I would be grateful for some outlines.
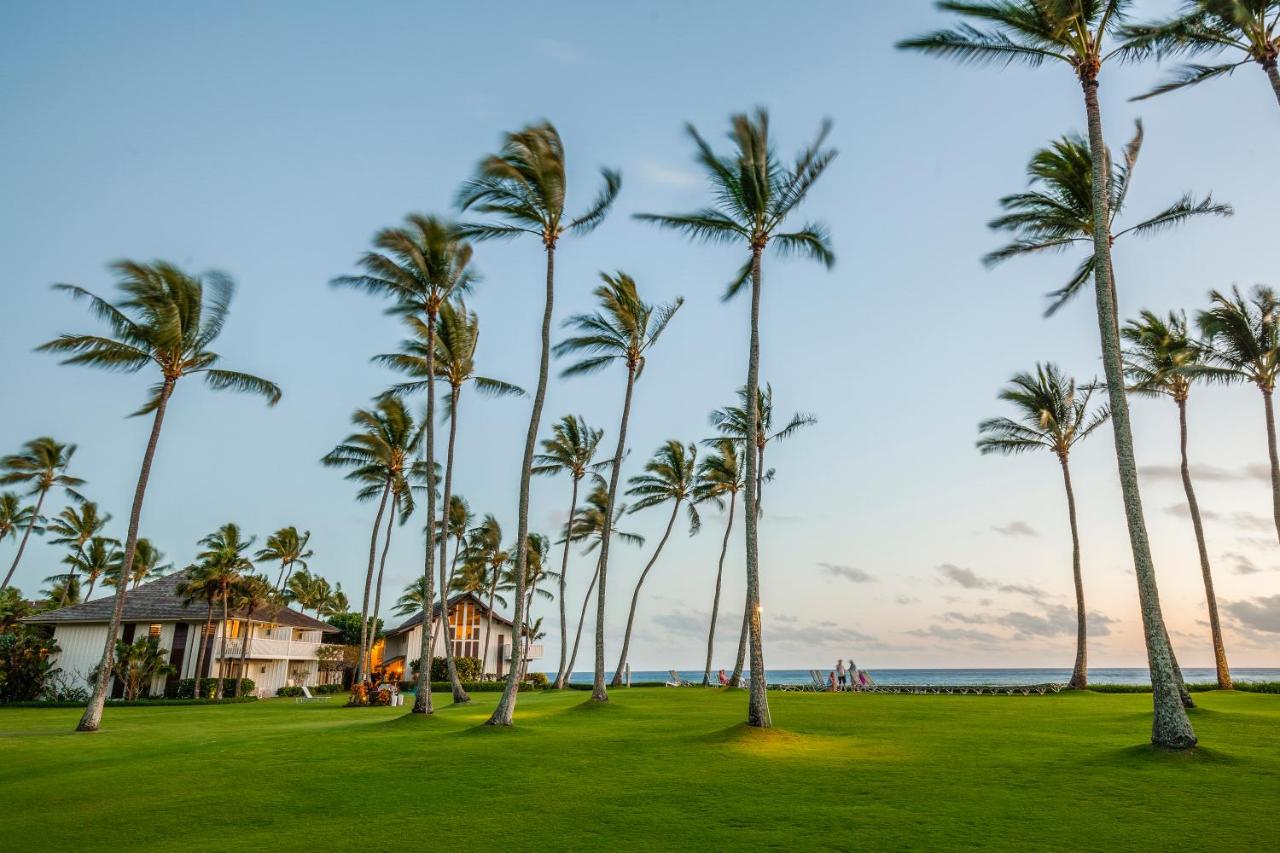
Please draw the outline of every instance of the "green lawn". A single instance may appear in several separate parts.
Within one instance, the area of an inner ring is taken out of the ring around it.
[[[433,718],[412,718],[397,709],[346,709],[342,697],[314,706],[274,700],[245,705],[108,709],[103,732],[72,735],[77,709],[0,709],[0,849],[391,849],[390,838],[404,849],[583,849],[815,847],[1184,848],[1265,848],[1276,843],[1275,808],[1280,799],[1280,696],[1200,693],[1193,719],[1203,746],[1192,754],[1168,755],[1147,747],[1150,696],[1068,694],[1040,697],[894,696],[772,694],[777,731],[762,734],[736,725],[745,713],[745,694],[696,689],[617,690],[608,707],[587,707],[582,691],[521,696],[517,729],[495,730],[480,727],[497,694],[479,694],[472,706],[441,708]],[[517,816],[518,830],[501,828]]]

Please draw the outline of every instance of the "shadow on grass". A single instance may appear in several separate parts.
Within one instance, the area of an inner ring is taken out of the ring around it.
[[[1214,748],[1201,746],[1183,750],[1173,750],[1151,744],[1142,744],[1113,751],[1111,755],[1115,763],[1130,766],[1136,764],[1161,766],[1194,765],[1216,765],[1231,766],[1246,763],[1237,757]]]

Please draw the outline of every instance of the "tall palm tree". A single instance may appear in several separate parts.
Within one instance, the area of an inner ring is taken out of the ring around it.
[[[419,379],[393,387],[395,393],[413,392],[431,384],[430,376],[447,384],[449,388],[445,403],[445,415],[450,425],[446,456],[443,493],[444,521],[447,527],[447,513],[452,507],[452,486],[459,405],[463,386],[471,381],[480,393],[489,396],[523,396],[525,392],[512,384],[476,375],[474,357],[479,338],[479,318],[460,301],[446,302],[440,306],[434,335],[422,329],[422,321],[409,318],[415,338],[401,342],[401,352],[377,356],[374,360]],[[449,620],[445,617],[442,621],[446,661],[454,703],[466,703],[470,700],[457,675]],[[447,549],[451,532],[442,528],[439,537],[439,571],[441,606],[447,610],[449,591]],[[429,346],[434,346],[434,356],[428,360],[424,351]]]
[[[702,684],[706,686],[710,684],[712,662],[716,626],[720,601],[724,564],[733,525],[737,494],[743,489],[743,474],[737,446],[733,440],[724,438],[716,442],[716,450],[700,461],[694,489],[694,502],[712,501],[719,509],[725,510],[725,495],[728,499],[725,531],[718,563],[713,604],[708,635],[707,654]]]
[[[1177,69],[1168,81],[1134,100],[1140,100],[1233,73],[1235,69],[1251,62],[1258,64],[1267,76],[1276,98],[1280,103],[1280,73],[1277,69],[1277,61],[1280,56],[1280,0],[1186,0],[1179,14],[1164,20],[1127,26],[1124,31],[1136,54],[1153,53],[1160,58],[1209,54],[1230,55],[1233,60],[1212,65],[1188,64]]]
[[[426,597],[427,581],[426,577],[420,577],[404,587],[404,592],[398,597],[391,611],[398,616],[404,617],[423,611],[423,604]],[[426,601],[429,606],[431,601]]]
[[[501,574],[497,588],[501,592],[506,592],[516,595],[523,586],[525,599],[523,603],[525,621],[516,625],[516,635],[513,639],[513,670],[520,670],[519,678],[523,678],[523,669],[527,659],[528,646],[536,627],[540,627],[541,618],[533,622],[530,617],[535,596],[552,601],[555,595],[543,587],[544,583],[557,580],[559,574],[546,568],[550,544],[548,538],[538,533],[530,533],[526,544],[527,558],[523,583],[516,576],[517,566],[508,562],[508,569]]]
[[[57,517],[50,522],[48,530],[54,536],[49,540],[53,544],[72,546],[72,556],[78,560],[83,554],[84,547],[93,537],[98,535],[111,519],[111,514],[100,514],[97,502],[86,501],[64,507]],[[64,593],[70,590],[70,583],[63,586]],[[59,601],[59,607],[66,606],[65,599]],[[70,575],[74,578],[74,563]]]
[[[319,614],[331,591],[327,580],[310,572],[308,568],[301,568],[291,573],[282,596],[286,602],[297,604],[302,612],[310,609]],[[346,612],[344,608],[336,612]]]
[[[682,297],[665,306],[656,307],[644,302],[638,295],[635,281],[625,273],[619,272],[613,276],[602,274],[603,283],[594,290],[601,309],[592,314],[576,315],[565,321],[565,326],[574,329],[577,334],[557,344],[554,350],[557,357],[580,353],[583,358],[562,371],[562,376],[584,375],[598,371],[614,363],[624,364],[627,374],[617,443],[610,469],[608,506],[604,517],[609,517],[617,497],[622,460],[626,452],[626,438],[635,382],[642,376],[648,353],[683,303]],[[599,702],[608,701],[604,680],[604,620],[610,537],[607,525],[602,532],[597,574],[596,658],[592,699]]]
[[[197,653],[194,673],[193,698],[199,699],[201,695],[201,674],[212,631],[214,606],[217,601],[220,588],[219,579],[220,571],[213,561],[202,561],[187,567],[183,578],[177,586],[176,592],[187,607],[199,601],[206,604],[206,618],[201,632],[198,637]]]
[[[351,420],[359,429],[321,459],[323,465],[351,469],[345,478],[360,485],[355,499],[361,502],[378,498],[378,506],[372,527],[361,614],[361,638],[355,683],[362,683],[367,675],[366,660],[372,641],[368,633],[370,601],[378,552],[378,539],[384,514],[392,497],[409,495],[408,479],[422,466],[412,460],[424,433],[416,423],[400,398],[392,396],[376,398],[374,409],[357,409]]]
[[[503,569],[510,560],[510,554],[502,545],[503,532],[499,523],[492,514],[486,514],[480,525],[472,531],[468,548],[467,563],[478,565],[488,581],[487,610],[492,613],[495,598],[499,598],[497,588]],[[492,619],[487,619],[486,623],[483,653],[481,658],[483,666],[487,660],[490,644]]]
[[[988,267],[1015,257],[1089,246],[1089,250],[1068,282],[1048,295],[1051,301],[1045,313],[1049,317],[1070,300],[1093,278],[1094,265],[1093,238],[1093,166],[1089,143],[1078,134],[1068,134],[1033,155],[1027,167],[1030,189],[1001,198],[999,202],[1004,214],[988,223],[991,229],[1013,233],[1015,240],[983,257]],[[1123,158],[1117,161],[1108,154],[1108,162],[1112,164],[1109,177],[1108,226],[1112,242],[1127,235],[1146,236],[1180,225],[1192,218],[1206,215],[1231,216],[1234,210],[1228,205],[1215,203],[1210,195],[1198,200],[1189,192],[1156,214],[1116,231],[1116,221],[1123,209],[1144,137],[1140,121],[1133,139],[1125,146]]]
[[[469,266],[473,252],[455,226],[435,217],[414,214],[407,217],[405,227],[384,229],[373,238],[376,250],[366,253],[359,261],[363,274],[336,278],[334,285],[355,287],[376,295],[391,297],[395,301],[389,312],[417,319],[426,325],[424,375],[435,377],[436,325],[441,308],[452,298],[470,289],[475,277]],[[436,497],[434,427],[435,417],[435,383],[427,381],[427,404],[424,419],[425,442],[423,447],[427,494],[426,552],[424,572],[430,578],[434,573]],[[432,714],[429,666],[424,666],[419,675],[413,713]],[[421,659],[429,664],[432,645],[432,620],[429,606],[424,613],[421,651]],[[461,688],[453,677],[455,702]]]
[[[612,687],[622,685],[639,595],[644,582],[660,555],[672,531],[681,506],[687,509],[691,536],[700,531],[701,521],[696,507],[697,449],[695,444],[685,445],[675,440],[668,440],[645,465],[645,474],[631,478],[627,494],[635,498],[631,513],[670,502],[672,511],[663,535],[650,559],[640,574],[633,592],[621,654],[612,682]]]
[[[458,194],[459,208],[495,217],[499,221],[463,224],[462,233],[477,240],[511,238],[526,234],[540,238],[546,255],[546,278],[538,379],[521,464],[517,519],[516,555],[518,583],[523,583],[526,557],[530,479],[549,371],[551,326],[554,298],[554,262],[558,242],[565,232],[582,235],[594,230],[605,218],[620,188],[622,176],[616,171],[602,169],[604,185],[586,212],[574,219],[565,216],[567,188],[564,146],[555,127],[544,121],[505,135],[500,152],[483,158],[474,176],[463,185]],[[518,682],[514,669],[488,725],[512,726],[517,698]],[[523,589],[516,597],[514,624],[523,624]]]
[[[229,630],[233,590],[247,572],[253,570],[253,564],[247,553],[255,541],[255,537],[244,538],[237,523],[228,523],[198,541],[206,549],[196,555],[202,565],[205,582],[221,607],[221,635],[215,698],[223,699],[226,658],[226,646]]]
[[[229,592],[235,608],[244,611],[243,628],[240,639],[240,650],[236,682],[235,695],[239,698],[246,674],[246,664],[249,657],[252,641],[252,619],[255,612],[269,608],[275,588],[266,577],[256,574],[245,574],[240,577]]]
[[[1092,403],[1093,385],[1080,388],[1054,364],[1036,364],[1035,373],[1017,373],[998,396],[1016,409],[1017,418],[997,417],[982,421],[979,425],[980,437],[976,445],[981,453],[1010,455],[1033,451],[1048,450],[1056,456],[1061,468],[1065,486],[1072,542],[1072,564],[1077,610],[1077,643],[1075,664],[1069,685],[1077,690],[1087,688],[1087,622],[1081,566],[1081,558],[1075,498],[1070,475],[1069,459],[1072,449],[1108,419],[1109,414],[1105,407],[1095,407]]]
[[[0,492],[0,543],[7,537],[16,538],[18,529],[24,529],[34,518],[36,525],[35,533],[43,533],[42,523],[43,519],[36,513],[34,505],[24,505],[16,492]]]
[[[1209,379],[1224,382],[1252,382],[1263,395],[1273,496],[1273,514],[1278,537],[1280,537],[1280,457],[1277,452],[1276,428],[1272,397],[1280,371],[1280,300],[1273,289],[1258,285],[1247,300],[1236,287],[1229,296],[1215,290],[1210,293],[1211,307],[1197,315],[1197,323],[1208,344],[1205,356],[1206,367],[1199,372]]]
[[[601,463],[596,463],[594,458],[604,430],[590,428],[581,416],[566,415],[552,427],[552,437],[542,442],[544,452],[535,456],[534,475],[546,475],[569,474],[571,481],[571,498],[567,526],[577,514],[578,493],[581,480],[590,471],[596,470]],[[567,678],[566,666],[568,653],[565,586],[567,574],[570,540],[567,534],[563,539],[563,547],[559,580],[559,612],[561,641],[559,665],[553,685],[555,689],[563,689]]]
[[[281,569],[273,588],[278,592],[287,588],[289,577],[295,565],[299,565],[304,569],[308,568],[308,561],[313,555],[313,551],[308,549],[310,531],[305,531],[300,535],[295,527],[291,525],[278,530],[266,538],[263,548],[256,553],[255,559],[261,561],[267,560],[280,562]]]
[[[1138,589],[1153,690],[1152,743],[1170,748],[1190,748],[1197,740],[1183,705],[1175,673],[1176,663],[1167,636],[1159,599],[1158,586],[1139,491],[1130,420],[1125,391],[1112,265],[1107,157],[1098,93],[1101,71],[1108,61],[1122,58],[1130,48],[1120,37],[1126,11],[1132,0],[978,0],[967,2],[938,2],[938,7],[975,21],[900,42],[898,47],[966,62],[1008,65],[1016,61],[1036,68],[1049,60],[1069,67],[1082,88],[1092,166],[1094,278],[1101,349],[1115,441],[1117,462]]]
[[[141,511],[167,405],[179,379],[200,373],[210,388],[260,394],[273,406],[282,394],[275,384],[251,374],[217,368],[220,356],[209,349],[223,329],[234,292],[234,281],[218,271],[195,277],[166,262],[142,263],[123,260],[112,265],[124,300],[114,305],[76,285],[54,285],[77,299],[88,300],[92,312],[110,327],[111,336],[65,334],[37,348],[42,351],[71,354],[63,363],[134,373],[153,366],[160,371],[161,381],[151,389],[151,397],[134,415],[153,414],[153,422],[134,495],[124,548],[123,563],[132,565],[136,548]],[[92,696],[76,730],[93,732],[99,728],[110,677],[115,638],[119,629],[127,587],[118,587],[112,617]]]
[[[475,522],[475,518],[466,499],[460,495],[452,494],[446,513],[447,524],[441,528],[440,535],[451,537],[454,541],[454,553],[450,560],[449,574],[450,586],[456,573],[459,561],[465,548],[468,534]]]
[[[1130,345],[1125,351],[1125,367],[1131,393],[1171,398],[1177,406],[1180,438],[1181,476],[1195,534],[1206,595],[1219,689],[1229,690],[1233,687],[1224,647],[1214,586],[1201,515],[1191,478],[1188,454],[1187,402],[1192,384],[1204,359],[1204,350],[1200,343],[1190,337],[1185,313],[1172,311],[1165,319],[1150,311],[1142,311],[1139,319],[1129,321],[1122,330],[1122,336]]]
[[[398,519],[402,526],[409,520],[415,508],[412,492],[411,477],[408,475],[397,478],[393,483],[391,493],[391,506],[387,516],[386,532],[378,565],[377,577],[374,587],[374,599],[372,613],[369,623],[372,632],[366,650],[368,672],[372,670],[373,649],[377,641],[376,635],[380,621],[381,595],[386,566],[391,546],[393,529]],[[413,468],[410,475],[421,469]]]
[[[112,537],[94,536],[78,554],[70,554],[62,560],[70,567],[70,574],[80,574],[89,585],[84,597],[85,602],[90,600],[98,579],[110,577],[121,561],[120,542]]]
[[[728,300],[751,282],[750,338],[747,372],[748,446],[755,444],[757,435],[760,345],[759,325],[763,284],[762,261],[764,252],[771,244],[780,255],[798,254],[820,261],[829,268],[835,263],[826,228],[819,223],[807,223],[796,231],[785,232],[781,229],[837,154],[823,146],[831,124],[825,121],[815,140],[801,151],[790,168],[780,162],[770,140],[768,115],[762,108],[753,115],[733,115],[730,136],[734,149],[729,155],[717,154],[690,124],[687,129],[697,148],[697,161],[707,174],[715,200],[712,207],[681,215],[636,214],[639,219],[670,228],[701,241],[745,245],[751,254],[725,292]],[[751,655],[751,685],[748,709],[748,725],[767,728],[772,724],[768,705],[760,628],[758,518],[758,474],[756,456],[748,455],[745,492],[746,578]]]
[[[36,497],[35,509],[28,519],[15,556],[0,586],[0,591],[8,586],[24,553],[29,537],[36,528],[43,504],[49,492],[55,488],[62,488],[74,499],[80,498],[75,488],[83,484],[83,480],[65,473],[76,449],[76,445],[62,444],[49,437],[41,437],[25,443],[23,452],[0,458],[0,485],[22,484],[28,488],[27,495]]]

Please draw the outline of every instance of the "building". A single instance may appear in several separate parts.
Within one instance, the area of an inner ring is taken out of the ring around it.
[[[470,593],[461,593],[449,599],[449,610],[454,656],[481,658],[485,677],[502,677],[509,673],[513,654],[514,623],[488,608],[480,598]],[[383,642],[374,648],[375,669],[380,668],[389,680],[412,680],[415,676],[414,666],[420,657],[422,638],[422,613],[418,612],[394,629],[386,631]],[[441,604],[437,601],[433,609],[432,657],[445,657],[445,646],[440,621]],[[515,660],[527,667],[529,662],[543,657],[543,646],[526,642],[522,654],[516,651]]]
[[[286,607],[277,611],[231,612],[227,625],[224,675],[231,679],[239,674],[242,644],[247,642],[244,677],[252,679],[258,696],[274,696],[277,689],[288,684],[320,684],[319,662],[325,634],[338,633],[332,626]],[[197,657],[202,657],[200,677],[217,677],[222,646],[223,626],[216,608],[214,621],[205,635],[205,654],[198,655],[197,639],[206,627],[207,605],[200,602],[186,604],[176,589],[187,573],[177,572],[141,585],[127,593],[118,639],[131,643],[148,634],[157,638],[175,672],[154,678],[149,695],[162,695],[167,684],[195,676]],[[52,625],[59,650],[52,661],[72,683],[89,688],[88,677],[101,660],[114,606],[114,595],[22,619],[27,624]],[[112,696],[119,699],[123,694],[123,684],[115,679]]]

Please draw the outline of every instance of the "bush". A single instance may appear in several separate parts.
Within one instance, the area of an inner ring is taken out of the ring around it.
[[[343,685],[339,684],[327,684],[325,685],[308,685],[308,690],[314,695],[325,695],[338,693],[343,691]],[[280,697],[297,697],[303,695],[302,686],[284,686],[277,689],[275,696]]]
[[[195,678],[187,678],[171,682],[166,685],[164,697],[168,699],[194,699]],[[240,691],[236,693],[236,679],[226,677],[223,681],[223,688],[224,698],[234,698],[249,697],[253,695],[255,688],[255,682],[250,679],[240,679]],[[216,692],[217,678],[203,678],[200,684],[200,699],[212,699]]]
[[[42,693],[47,682],[60,671],[50,663],[49,657],[52,652],[57,651],[57,645],[51,640],[25,627],[20,627],[15,630],[0,635],[0,704],[36,700]]]
[[[1088,689],[1094,692],[1112,694],[1134,694],[1151,693],[1153,688],[1148,684],[1091,684]],[[1254,682],[1243,681],[1234,683],[1234,688],[1241,692],[1280,694],[1280,682]],[[1186,683],[1187,691],[1191,693],[1214,691],[1218,689],[1216,683]]]
[[[290,686],[289,685],[278,688],[275,695],[278,697],[298,697],[303,695],[301,687],[297,686]]]
[[[221,700],[156,698],[132,700],[107,700],[111,708],[131,707],[180,706],[238,704],[257,701],[257,696],[246,696],[239,698],[225,698]],[[88,699],[81,701],[35,701],[10,703],[12,707],[35,708],[56,708],[85,707]]]
[[[532,683],[535,688],[540,689],[545,689],[548,685],[549,681],[546,672],[536,671],[534,672],[527,672],[525,676],[525,680]]]
[[[478,682],[482,674],[481,663],[479,659],[474,657],[455,657],[455,666],[460,682]],[[431,678],[433,682],[448,681],[447,659],[442,657],[432,657]]]

